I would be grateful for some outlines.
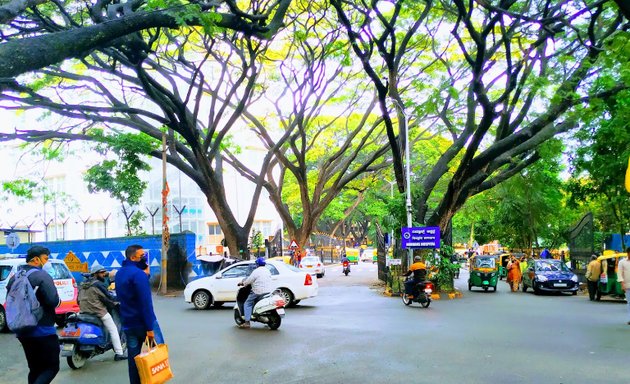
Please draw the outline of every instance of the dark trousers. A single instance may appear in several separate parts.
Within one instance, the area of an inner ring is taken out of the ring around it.
[[[587,285],[589,296],[589,298],[591,301],[595,299],[598,288],[598,281],[594,282],[587,279]]]
[[[124,331],[126,336],[127,341],[128,363],[128,368],[129,380],[130,384],[140,384],[140,379],[134,357],[140,354],[142,349],[142,346],[146,338],[146,330],[137,328],[135,329],[129,329]]]
[[[405,293],[408,295],[414,295],[415,293],[417,282],[415,280],[411,279],[404,281],[405,291]]]
[[[27,361],[29,369],[28,384],[50,384],[59,371],[60,365],[59,357],[60,353],[60,347],[57,335],[52,335],[41,337],[17,337],[22,345]]]

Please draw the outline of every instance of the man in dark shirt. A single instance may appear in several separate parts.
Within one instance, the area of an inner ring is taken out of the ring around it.
[[[130,245],[125,252],[126,258],[123,262],[122,267],[116,274],[116,292],[120,305],[120,313],[123,327],[127,340],[129,376],[130,384],[141,384],[134,357],[140,354],[144,338],[155,339],[154,326],[156,319],[154,312],[148,274],[143,270],[147,267],[145,252],[140,245]]]
[[[60,350],[59,343],[55,328],[55,308],[61,303],[52,278],[49,274],[42,270],[43,266],[48,262],[50,252],[47,248],[40,246],[33,246],[27,252],[27,265],[23,269],[27,272],[32,269],[37,270],[28,276],[28,280],[36,291],[35,295],[43,310],[43,315],[34,329],[20,333],[16,335],[22,345],[29,367],[28,384],[47,384],[52,382],[59,370],[59,358]],[[9,291],[15,279],[13,276],[7,285],[7,291]]]

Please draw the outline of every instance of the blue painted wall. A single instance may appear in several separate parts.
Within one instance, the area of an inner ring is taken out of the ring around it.
[[[620,234],[610,234],[606,239],[605,243],[606,249],[618,251],[616,252],[625,252],[625,249],[622,249],[621,236]],[[630,235],[625,235],[624,238],[626,246],[626,247],[630,246]]]
[[[12,252],[6,245],[0,245],[0,254],[8,254],[25,255],[28,249],[34,245],[42,245],[51,250],[51,258],[63,260],[71,250],[81,262],[88,262],[88,270],[96,263],[110,270],[120,268],[125,257],[124,252],[127,246],[135,244],[141,245],[148,252],[148,260],[153,280],[161,271],[161,246],[162,242],[161,235],[153,235],[151,236],[140,236],[98,239],[43,242],[38,243],[22,244]],[[190,232],[172,234],[170,240],[171,245],[177,244],[187,256],[188,261],[192,267],[189,279],[203,274],[200,263],[196,258],[195,247],[195,234]],[[83,280],[81,273],[73,272],[75,279],[79,282]]]

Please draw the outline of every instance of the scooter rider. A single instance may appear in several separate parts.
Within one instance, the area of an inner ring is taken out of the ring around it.
[[[258,257],[255,261],[256,269],[238,285],[244,286],[251,285],[252,289],[244,305],[245,318],[245,322],[238,327],[242,328],[250,328],[250,322],[254,306],[257,300],[261,297],[271,292],[272,288],[271,272],[265,267],[266,263],[264,257]]]
[[[81,285],[78,297],[80,311],[83,313],[92,314],[99,317],[102,321],[110,336],[115,354],[114,361],[126,360],[127,356],[124,353],[117,327],[112,316],[109,312],[115,308],[116,302],[114,298],[108,291],[105,285],[105,281],[109,271],[97,264],[91,268],[90,278],[83,282]]]
[[[350,271],[350,266],[351,264],[345,253],[345,251],[342,255],[341,261],[342,265],[347,265],[348,271]]]
[[[410,267],[408,271],[403,276],[410,276],[412,273],[414,278],[405,280],[405,292],[408,296],[412,296],[414,294],[415,286],[420,283],[426,280],[426,276],[427,274],[426,269],[426,265],[422,261],[421,256],[414,256],[414,263]]]

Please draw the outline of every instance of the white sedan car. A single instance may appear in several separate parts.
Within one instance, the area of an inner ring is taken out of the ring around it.
[[[234,302],[239,288],[238,284],[255,269],[254,261],[245,261],[231,265],[211,276],[200,278],[188,283],[184,291],[185,301],[193,304],[196,309],[205,309],[212,305],[216,307],[221,306],[225,302]],[[300,300],[317,296],[318,290],[318,283],[316,279],[294,267],[285,263],[277,261],[267,261],[266,267],[270,270],[274,284],[274,289],[280,289],[283,297],[288,306],[296,305]]]
[[[299,267],[301,270],[312,275],[316,275],[319,279],[325,276],[325,268],[323,263],[318,256],[307,256],[301,260]]]

